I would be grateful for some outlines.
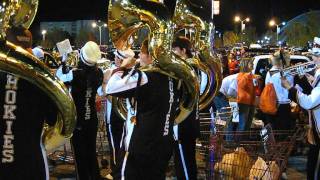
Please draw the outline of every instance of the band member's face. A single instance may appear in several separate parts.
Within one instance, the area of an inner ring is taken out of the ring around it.
[[[117,57],[119,56],[115,56],[115,63],[116,67],[120,67],[123,60],[119,58]]]
[[[146,53],[142,52],[140,52],[139,55],[140,61],[140,65],[143,66],[147,65],[152,63],[152,59],[150,55]]]
[[[185,57],[186,51],[185,53],[185,49],[181,49],[180,47],[173,47],[172,49],[173,53],[174,53],[180,57]]]

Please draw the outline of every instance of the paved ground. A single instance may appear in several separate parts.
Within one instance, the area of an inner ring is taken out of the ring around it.
[[[289,180],[306,180],[306,167],[305,169],[306,161],[306,157],[302,156],[296,156],[294,157],[290,157],[288,163],[287,175]],[[72,164],[68,165],[64,165],[63,164],[52,167],[51,176],[50,180],[75,180],[74,170],[74,166]],[[165,180],[174,180],[177,178],[171,177],[169,177]],[[107,172],[101,172],[104,174]]]
[[[288,177],[289,180],[306,180],[306,166],[307,160],[305,156],[297,156],[295,157],[291,157],[288,162],[289,167],[287,171]]]

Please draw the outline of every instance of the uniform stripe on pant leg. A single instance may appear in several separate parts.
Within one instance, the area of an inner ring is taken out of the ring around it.
[[[181,161],[183,168],[186,179],[187,180],[189,180],[188,174],[185,161],[183,153],[183,151],[180,141],[179,143],[178,131],[179,127],[178,126],[180,125],[174,125],[173,130],[174,132],[173,137],[174,135],[174,140],[178,142],[179,152],[180,156],[182,163]]]
[[[122,166],[121,171],[121,180],[125,180],[125,169],[127,160],[129,153],[130,152],[126,151]]]
[[[40,139],[40,145],[42,154],[45,167],[45,170],[46,180],[49,180],[49,169],[48,164],[47,157],[45,149],[45,147],[43,146],[42,139],[43,132]]]
[[[120,146],[120,150],[122,148],[124,137],[125,132],[126,120],[123,125],[122,135],[121,137]]]
[[[186,180],[189,180],[188,173],[186,166],[186,165],[183,153],[182,145],[179,143],[179,148],[180,156],[182,163],[184,171],[185,176],[186,178]]]
[[[115,165],[116,165],[116,164],[115,149],[114,144],[112,132],[111,128],[111,124],[110,123],[108,127],[109,131],[110,137],[112,147],[113,155],[113,161]]]

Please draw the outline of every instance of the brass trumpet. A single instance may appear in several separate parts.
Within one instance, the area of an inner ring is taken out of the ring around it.
[[[311,61],[304,63],[295,65],[287,68],[285,68],[281,70],[278,71],[284,76],[288,76],[290,75],[292,76],[299,75],[303,75],[308,72],[315,70],[315,69],[319,66],[312,61]]]
[[[79,51],[75,50],[67,54],[66,66],[67,65],[69,67],[77,67],[79,62],[79,58],[80,54],[79,56]]]
[[[103,58],[99,60],[98,59],[97,66],[103,71],[104,71],[110,68],[111,68],[112,64],[113,64],[110,60]]]

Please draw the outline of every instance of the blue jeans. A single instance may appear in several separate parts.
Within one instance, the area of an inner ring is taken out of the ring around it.
[[[219,93],[216,97],[215,96],[213,101],[216,108],[216,110],[220,111],[221,109],[221,108],[225,107],[229,107],[229,103],[227,98],[226,97],[226,96],[221,93]]]
[[[240,103],[238,104],[239,110],[239,124],[237,130],[240,131],[246,131],[250,130],[252,121],[253,119],[255,108],[253,105],[240,104]]]
[[[230,107],[228,99],[221,93],[219,93],[218,96],[215,97],[213,101],[218,112],[222,112],[225,110],[221,109],[225,107]],[[226,119],[227,121],[227,126],[226,130],[228,133],[227,137],[226,135],[226,140],[229,141],[233,139],[231,134],[230,136],[229,134],[233,131],[233,123],[228,120],[230,119]],[[224,120],[223,116],[222,117]]]

